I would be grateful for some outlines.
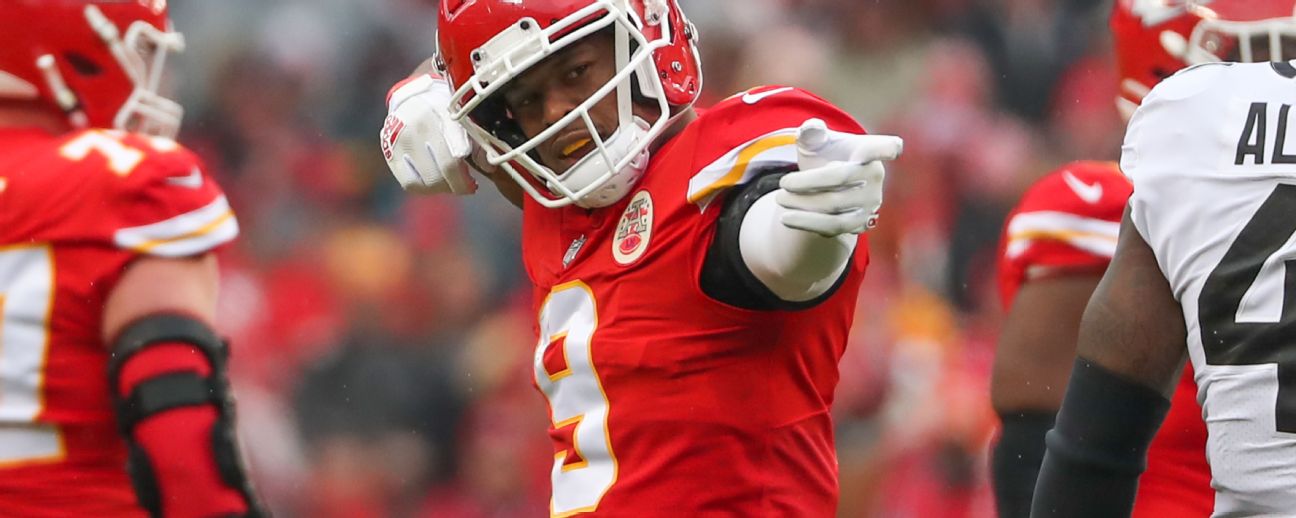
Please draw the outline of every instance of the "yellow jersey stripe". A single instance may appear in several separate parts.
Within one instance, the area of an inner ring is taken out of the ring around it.
[[[198,238],[210,233],[223,225],[234,217],[232,210],[228,210],[214,220],[193,231],[180,235],[168,238],[151,240],[131,247],[132,250],[141,253],[148,253],[158,247],[169,243]]]
[[[719,179],[689,195],[688,199],[689,203],[696,203],[715,193],[738,184],[743,178],[750,164],[758,155],[779,147],[796,145],[796,135],[779,134],[761,138],[746,145],[738,155],[735,164]]]

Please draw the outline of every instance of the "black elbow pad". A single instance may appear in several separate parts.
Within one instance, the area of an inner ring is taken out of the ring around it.
[[[755,179],[729,193],[717,222],[714,237],[707,251],[700,276],[700,289],[710,298],[729,305],[750,310],[798,310],[814,307],[830,297],[837,291],[850,271],[847,267],[831,288],[821,295],[811,300],[795,302],[781,299],[767,287],[750,271],[742,257],[740,247],[740,234],[743,221],[749,210],[756,201],[778,189],[780,179],[796,167],[792,165],[764,172]]]

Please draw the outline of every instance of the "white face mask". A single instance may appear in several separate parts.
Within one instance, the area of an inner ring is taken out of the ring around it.
[[[172,52],[182,52],[184,47],[184,37],[176,32],[160,30],[148,23],[141,21],[133,22],[127,29],[123,38],[118,29],[96,6],[87,6],[85,13],[87,20],[93,29],[109,47],[110,52],[133,83],[132,93],[123,104],[115,117],[113,126],[118,129],[171,138],[177,133],[183,116],[183,109],[178,103],[157,93],[161,85],[167,55]]]
[[[545,207],[558,207],[574,204],[588,208],[605,207],[625,197],[643,175],[649,160],[649,148],[678,113],[672,113],[652,59],[655,51],[668,45],[670,40],[669,27],[658,40],[648,41],[640,29],[641,23],[629,8],[627,0],[599,0],[543,30],[532,19],[523,19],[474,52],[475,74],[456,93],[451,102],[451,116],[463,124],[472,138],[485,149],[490,165],[502,167],[536,201]],[[614,36],[616,71],[611,79],[568,114],[539,133],[516,146],[511,145],[481,126],[469,115],[510,81],[544,59],[582,39],[610,27]],[[537,162],[529,153],[579,120],[585,125],[595,148],[566,171],[559,173]],[[606,139],[602,138],[590,115],[590,110],[609,95],[616,95],[618,128]],[[640,94],[658,105],[660,116],[650,123],[633,114],[632,82],[637,80]],[[553,37],[574,27],[580,27],[561,37]],[[549,192],[544,193],[535,187],[536,181]]]
[[[597,184],[597,188],[574,202],[579,206],[589,208],[600,208],[614,204],[628,194],[646,170],[649,159],[649,150],[637,144],[646,141],[650,124],[635,116],[632,124],[622,126],[593,151],[586,155],[559,176],[561,186],[547,185],[551,192],[561,192],[561,187],[576,192]],[[617,172],[604,180],[608,170]],[[629,159],[623,167],[619,165]]]
[[[167,55],[172,52],[182,52],[184,47],[184,38],[177,32],[161,32],[152,25],[136,21],[127,31],[124,42],[131,64],[122,63],[135,81],[135,88],[117,116],[115,123],[117,127],[149,134],[173,138],[178,131],[183,115],[183,109],[180,104],[158,93],[161,86]]]
[[[1228,60],[1237,62],[1280,61],[1296,58],[1291,52],[1284,52],[1285,43],[1289,48],[1296,39],[1296,18],[1286,17],[1247,22],[1235,22],[1208,18],[1197,24],[1186,42],[1176,33],[1162,34],[1162,43],[1167,50],[1183,57],[1184,61],[1190,65]]]

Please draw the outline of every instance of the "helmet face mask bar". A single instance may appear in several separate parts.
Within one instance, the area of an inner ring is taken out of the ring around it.
[[[1296,18],[1289,17],[1255,21],[1231,21],[1209,18],[1205,19],[1195,27],[1182,54],[1186,63],[1190,65],[1209,62],[1228,61],[1244,62],[1267,61],[1279,61],[1296,58],[1291,52],[1284,52],[1284,48],[1296,42]],[[1267,54],[1261,53],[1264,49],[1255,48],[1256,43],[1267,46]],[[1175,44],[1170,41],[1165,41],[1169,50]]]
[[[114,119],[114,126],[119,129],[134,131],[151,135],[173,138],[178,131],[184,112],[180,104],[158,93],[164,74],[166,58],[171,51],[178,53],[184,51],[184,38],[179,32],[162,31],[150,24],[138,21],[131,24],[122,40],[112,41],[96,26],[96,31],[100,33],[112,50],[113,55],[134,83],[134,89]],[[86,14],[90,18],[90,8]],[[97,25],[92,18],[92,26]]]
[[[626,0],[596,0],[544,28],[533,18],[521,18],[471,53],[474,74],[456,90],[451,102],[451,116],[465,126],[471,138],[484,148],[488,162],[505,170],[532,198],[545,207],[559,207],[574,204],[593,209],[613,204],[626,195],[646,170],[650,146],[684,109],[673,109],[653,61],[656,51],[671,45],[672,30],[665,0],[648,0],[648,23],[662,26],[661,36],[650,41],[643,31],[644,23]],[[508,82],[560,51],[601,31],[611,31],[617,70],[610,79],[566,115],[532,137],[521,136],[515,128],[502,129],[514,122],[500,120],[504,110],[490,108],[507,88]],[[535,149],[574,124],[584,124],[594,148],[565,171],[558,172],[538,162]],[[605,137],[596,126],[590,114],[592,109],[610,96],[615,96],[617,128]],[[652,123],[634,115],[636,92],[640,101],[654,103],[659,115]],[[537,181],[552,194],[546,194],[536,187]]]

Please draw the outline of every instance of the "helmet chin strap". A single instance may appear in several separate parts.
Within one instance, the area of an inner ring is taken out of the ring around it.
[[[650,125],[636,116],[631,124],[623,125],[596,149],[581,159],[558,178],[572,191],[578,191],[600,179],[623,158],[630,154],[637,143],[647,135]],[[638,182],[648,165],[649,151],[645,147],[627,165],[616,171],[596,190],[574,201],[577,206],[590,209],[606,207],[615,203],[624,197]],[[556,192],[551,185],[550,190]]]
[[[55,101],[58,106],[67,116],[70,124],[74,127],[79,129],[89,127],[88,118],[77,95],[69,88],[58,69],[54,55],[46,54],[39,57],[36,62],[37,67],[41,72],[49,89],[52,93]]]

